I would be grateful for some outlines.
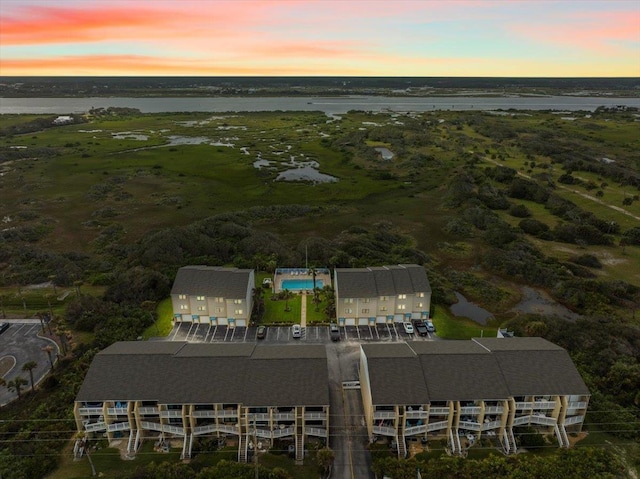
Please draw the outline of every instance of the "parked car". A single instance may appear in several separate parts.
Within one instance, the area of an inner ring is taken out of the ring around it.
[[[293,338],[301,338],[301,326],[298,324],[294,324],[291,329]]]
[[[435,332],[435,327],[431,320],[428,319],[424,321],[424,323],[429,333]]]
[[[411,323],[409,322],[403,322],[403,325],[405,333],[409,334],[413,334],[414,333],[414,329]]]
[[[0,324],[0,334],[5,331],[5,330],[9,328],[9,323],[3,323],[5,322],[1,323]]]
[[[413,323],[414,328],[417,334],[421,336],[428,336],[428,330],[424,322],[420,320],[414,320]]]
[[[330,323],[330,334],[331,340],[335,342],[340,340],[340,333],[338,325],[334,323]]]
[[[264,339],[266,336],[266,330],[267,330],[266,326],[261,325],[261,326],[258,327],[257,332],[257,339]]]

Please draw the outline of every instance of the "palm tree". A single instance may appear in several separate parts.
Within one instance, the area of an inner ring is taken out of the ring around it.
[[[51,354],[54,350],[54,348],[50,345],[48,345],[41,349],[47,353],[51,368],[51,372],[53,372],[54,368],[54,362],[53,362]]]
[[[34,315],[40,320],[41,326],[41,331],[43,335],[45,332],[44,315],[42,312],[38,312]]]
[[[282,297],[285,301],[285,307],[284,311],[289,313],[290,309],[288,303],[289,300],[293,298],[293,294],[290,290],[286,289],[284,289],[281,294],[282,294]]]
[[[317,452],[316,459],[323,468],[325,475],[327,474],[335,458],[335,454],[333,450],[327,447],[321,449]]]
[[[34,392],[34,384],[33,373],[33,369],[37,367],[37,362],[33,361],[29,361],[23,365],[22,370],[24,372],[28,371],[29,372],[31,384],[32,392]]]
[[[7,383],[6,386],[9,390],[10,391],[14,391],[18,394],[18,399],[21,399],[21,394],[22,386],[27,385],[29,381],[19,376],[17,377]]]

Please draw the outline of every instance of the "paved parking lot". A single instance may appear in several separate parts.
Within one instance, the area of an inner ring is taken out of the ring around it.
[[[264,340],[257,340],[257,327],[243,327],[229,328],[225,326],[212,326],[204,324],[182,323],[177,323],[166,339],[174,341],[209,342],[253,342],[258,341],[270,343],[281,343],[292,342],[326,343],[331,341],[328,326],[308,326],[302,329],[302,338],[291,338],[291,326],[268,326]],[[379,324],[374,327],[364,326],[350,326],[340,327],[341,340],[359,342],[373,341],[378,342],[403,341],[427,341],[435,339],[434,335],[422,336],[415,334],[407,334],[399,324]]]
[[[23,392],[31,389],[29,371],[22,371],[23,366],[27,361],[37,361],[37,367],[33,369],[34,380],[37,384],[46,374],[51,369],[47,353],[42,350],[47,345],[53,346],[55,350],[52,354],[53,359],[57,358],[58,348],[54,342],[37,336],[41,329],[39,320],[22,319],[24,320],[1,320],[10,323],[10,327],[0,335],[0,358],[4,357],[15,358],[15,363],[12,369],[5,374],[3,378],[8,382],[17,376],[21,376],[29,382],[22,388]],[[9,391],[6,387],[0,387],[0,406],[16,398],[18,394]]]

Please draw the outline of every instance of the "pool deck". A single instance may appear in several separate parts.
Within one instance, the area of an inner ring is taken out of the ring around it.
[[[312,281],[313,277],[310,273],[304,274],[280,273],[275,276],[274,285],[274,292],[277,293],[283,290],[282,286],[282,282],[288,280],[307,280]],[[322,281],[323,286],[332,284],[330,274],[322,273],[316,273],[316,281]],[[302,290],[290,290],[294,293],[301,293],[304,291]],[[310,288],[303,290],[305,291],[311,291],[312,288]],[[305,270],[301,270],[302,273]]]

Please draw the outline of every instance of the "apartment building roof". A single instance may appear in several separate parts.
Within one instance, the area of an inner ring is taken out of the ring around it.
[[[511,338],[505,339],[485,338],[468,341],[438,341],[391,344],[361,345],[367,360],[373,403],[385,405],[394,404],[422,404],[430,401],[490,399],[505,399],[509,397],[533,395],[547,395],[590,394],[566,350],[541,338]]]
[[[424,267],[417,265],[396,265],[390,266],[359,268],[339,268],[335,269],[336,286],[339,296],[346,298],[361,298],[387,296],[392,296],[398,294],[413,294],[417,292],[432,292]]]
[[[162,404],[241,403],[247,406],[292,405],[329,405],[328,378],[325,348],[321,345],[287,346],[258,346],[251,344],[191,344],[183,342],[159,342],[132,342],[116,343],[96,355],[77,396],[76,401],[138,400],[143,401],[157,401]],[[144,352],[138,352],[137,347],[143,348]]]
[[[178,271],[172,287],[171,294],[201,295],[211,297],[236,298],[244,298],[247,293],[248,287],[254,287],[250,284],[252,270],[244,269],[204,266],[196,266],[193,265],[180,268]]]

